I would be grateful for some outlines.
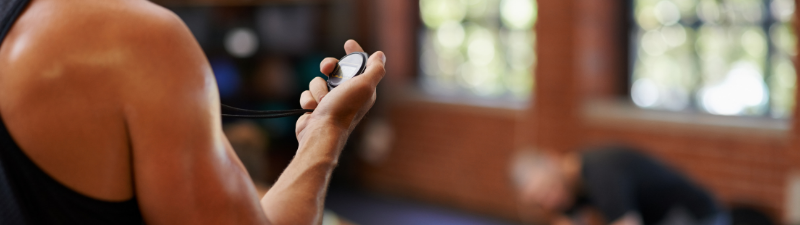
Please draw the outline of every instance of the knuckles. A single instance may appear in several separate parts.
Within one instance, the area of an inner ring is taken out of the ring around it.
[[[353,83],[353,84],[350,88],[355,92],[360,95],[364,95],[365,96],[369,94],[370,96],[371,94],[371,92],[376,88],[369,82],[359,82],[357,83]]]

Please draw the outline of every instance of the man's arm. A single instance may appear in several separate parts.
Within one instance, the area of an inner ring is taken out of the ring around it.
[[[121,87],[124,118],[128,129],[131,148],[135,193],[145,220],[149,224],[264,224],[268,221],[260,209],[254,187],[241,163],[222,132],[219,103],[215,80],[204,54],[189,31],[177,17],[159,7],[153,6],[150,17],[130,22],[128,40],[123,35],[121,45],[129,51],[126,65],[119,69],[126,77]]]
[[[350,133],[374,102],[375,98],[375,88],[385,73],[384,68],[385,58],[382,52],[377,52],[368,59],[367,66],[365,73],[350,80],[329,92],[324,79],[318,77],[312,80],[307,91],[303,92],[301,99],[301,106],[305,109],[316,109],[313,113],[301,116],[297,121],[296,133],[299,143],[299,148],[294,158],[287,168],[267,194],[263,197],[261,203],[265,212],[273,222],[280,223],[291,221],[302,221],[306,224],[315,224],[321,222],[321,218],[325,194],[332,170],[336,166],[339,155]],[[321,72],[328,75],[333,69],[337,60],[333,58],[327,58],[321,64]],[[345,45],[346,52],[363,51],[355,41],[349,40]],[[291,202],[300,203],[301,207],[286,207]],[[279,216],[287,221],[275,219]],[[317,217],[308,217],[308,215],[317,215]]]
[[[332,91],[324,101],[320,95],[315,99],[316,111],[298,119],[298,138],[300,145],[296,157],[260,203],[252,182],[221,130],[219,99],[214,77],[202,51],[183,23],[171,13],[167,16],[136,21],[137,26],[146,27],[146,33],[133,35],[129,65],[121,69],[127,76],[123,90],[123,111],[130,138],[136,193],[141,210],[148,224],[313,224],[319,221],[327,184],[340,152],[352,128],[374,102],[375,87],[383,75],[383,62],[372,57],[366,73]],[[312,86],[310,91],[320,93],[319,89]],[[310,101],[305,101],[303,106],[310,107]]]

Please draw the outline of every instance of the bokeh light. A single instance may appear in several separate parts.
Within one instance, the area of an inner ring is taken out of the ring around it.
[[[795,100],[794,95],[796,91],[796,72],[792,62],[788,57],[778,55],[773,57],[772,64],[772,68],[773,74],[769,80],[770,94],[772,102],[771,107],[771,115],[778,118],[789,117],[793,111],[795,106]]]
[[[674,25],[666,26],[661,28],[660,33],[664,41],[671,47],[677,47],[682,45],[686,42],[687,36],[686,30],[682,25],[678,24],[672,24]]]
[[[531,0],[503,0],[501,3],[501,12],[502,20],[506,26],[511,29],[522,30],[531,28],[535,21],[537,10],[535,1]]]
[[[459,47],[462,43],[465,36],[465,32],[462,26],[459,22],[453,21],[447,21],[440,26],[437,31],[437,36],[439,43],[443,46],[450,48],[454,48]]]
[[[641,107],[649,107],[653,106],[658,102],[659,98],[659,89],[656,84],[651,79],[645,78],[636,80],[633,84],[632,89],[633,102],[637,105]]]
[[[459,22],[465,17],[466,11],[465,4],[460,0],[420,0],[420,8],[422,19],[426,26],[430,28],[436,28],[448,21],[455,21]]]
[[[420,36],[420,70],[423,74],[420,80],[423,89],[431,93],[458,96],[468,95],[483,98],[508,98],[516,101],[528,99],[533,87],[533,73],[536,59],[535,52],[535,34],[533,30],[537,15],[537,6],[535,0],[420,0],[420,13],[425,26]]]
[[[657,20],[662,24],[660,25],[668,26],[672,25],[676,23],[680,20],[680,11],[678,7],[672,2],[668,0],[662,0],[657,3],[654,8],[654,15]]]
[[[792,115],[794,108],[796,74],[792,59],[796,54],[796,36],[792,26],[795,4],[793,0],[635,0],[634,12],[636,23],[632,28],[634,52],[632,59],[634,67],[631,76],[631,99],[638,107],[679,111],[691,108],[714,114],[729,115],[770,116],[777,118],[786,118]]]
[[[750,108],[762,105],[766,99],[766,86],[762,75],[759,68],[754,64],[746,62],[739,62],[730,70],[723,81],[717,84],[707,86],[700,92],[702,104],[705,109],[711,113],[723,115],[736,115],[741,114]]]
[[[230,55],[240,58],[244,58],[252,56],[258,49],[258,39],[255,33],[252,29],[246,28],[236,28],[231,30],[226,34],[224,44],[225,48]]]
[[[481,27],[474,27],[470,35],[470,39],[467,45],[467,53],[470,63],[479,66],[485,66],[489,64],[494,58],[495,54],[495,41],[492,35],[489,31]]]
[[[793,16],[795,9],[795,0],[773,0],[770,5],[770,9],[773,16],[777,20],[783,22],[788,22]]]

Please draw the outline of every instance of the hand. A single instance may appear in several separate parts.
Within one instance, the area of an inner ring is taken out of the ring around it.
[[[385,74],[384,64],[386,59],[383,52],[378,51],[369,57],[364,73],[345,82],[329,92],[326,81],[320,77],[313,79],[309,85],[309,89],[303,92],[300,99],[302,109],[314,109],[314,113],[307,113],[299,118],[296,125],[296,135],[299,141],[303,141],[304,133],[311,128],[318,128],[326,126],[337,128],[343,137],[347,137],[354,128],[372,106],[376,98],[376,87]],[[332,72],[338,62],[336,58],[329,58],[323,60],[320,65],[320,71],[326,75]],[[343,45],[347,54],[358,51],[364,51],[354,40],[349,40]]]

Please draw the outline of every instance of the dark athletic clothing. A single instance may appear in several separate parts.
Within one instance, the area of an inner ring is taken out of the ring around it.
[[[44,172],[32,161],[25,154],[14,141],[4,123],[0,119],[0,225],[32,224],[143,224],[142,216],[135,197],[123,202],[110,202],[94,199],[76,192],[63,185]],[[0,45],[14,22],[28,3],[28,0],[0,0]]]
[[[639,213],[644,224],[656,224],[664,220],[666,215],[676,208],[683,209],[697,221],[702,221],[714,217],[722,212],[714,199],[703,189],[693,183],[675,170],[650,157],[645,155],[634,149],[623,147],[608,147],[586,151],[581,155],[582,165],[582,184],[578,192],[576,207],[583,205],[589,205],[599,210],[609,222],[617,220],[630,211]]]

